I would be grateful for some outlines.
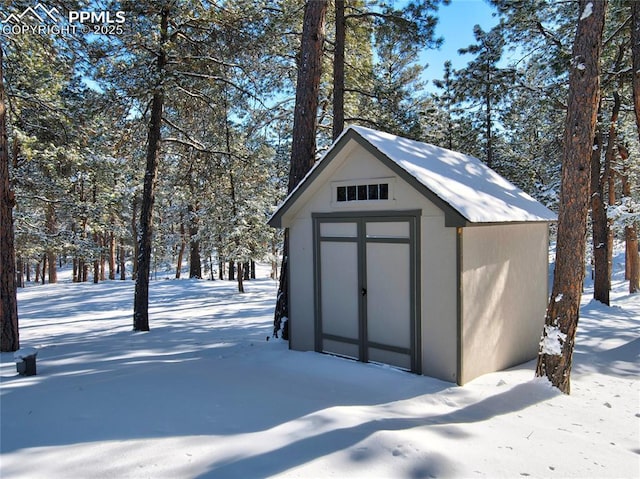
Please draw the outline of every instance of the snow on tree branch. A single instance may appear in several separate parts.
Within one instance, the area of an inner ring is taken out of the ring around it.
[[[629,226],[640,221],[640,203],[630,197],[622,197],[618,205],[609,206],[607,209],[607,217],[613,222],[615,227],[622,227]]]

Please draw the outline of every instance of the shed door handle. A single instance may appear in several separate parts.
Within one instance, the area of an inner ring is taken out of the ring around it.
[[[367,289],[363,287],[362,289],[361,287],[361,294],[362,296],[366,296],[367,294]]]

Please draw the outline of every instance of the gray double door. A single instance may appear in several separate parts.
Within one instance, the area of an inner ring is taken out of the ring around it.
[[[316,309],[316,350],[348,357],[367,362],[371,361],[387,364],[420,373],[419,342],[419,296],[417,291],[419,258],[417,248],[419,215],[415,213],[371,214],[366,215],[340,216],[332,214],[314,214]]]

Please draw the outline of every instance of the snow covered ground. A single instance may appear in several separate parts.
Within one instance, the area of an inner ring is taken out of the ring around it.
[[[464,387],[375,365],[354,362],[319,354],[288,351],[285,341],[269,339],[276,283],[266,278],[246,283],[247,294],[238,295],[233,283],[187,280],[160,280],[151,282],[150,333],[132,333],[133,282],[110,281],[99,284],[61,284],[28,287],[19,292],[21,345],[38,349],[36,377],[17,376],[12,352],[0,354],[0,476],[4,478],[254,478],[273,477],[326,478],[429,478],[433,477],[640,478],[640,295],[628,295],[617,266],[611,308],[590,301],[591,291],[585,291],[572,376],[572,396],[561,395],[544,381],[533,379],[534,362],[478,378]]]

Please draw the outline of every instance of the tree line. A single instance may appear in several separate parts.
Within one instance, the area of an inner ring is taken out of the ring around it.
[[[175,0],[162,2],[109,1],[101,3],[103,11],[122,12],[122,28],[108,34],[2,33],[2,127],[2,233],[7,239],[13,222],[15,261],[4,260],[1,277],[55,282],[59,264],[72,264],[74,281],[136,278],[135,328],[147,329],[146,289],[155,269],[174,267],[178,278],[186,261],[192,278],[229,276],[242,280],[252,259],[275,259],[281,254],[282,236],[266,227],[266,219],[285,194],[348,123],[357,123],[474,155],[554,209],[558,207],[570,71],[581,64],[572,53],[577,19],[584,14],[585,2],[491,0],[499,21],[490,31],[474,27],[475,42],[459,52],[473,56],[466,66],[457,70],[447,61],[442,78],[428,88],[418,54],[443,44],[435,34],[439,11],[448,0],[412,1],[346,0],[318,1]],[[597,300],[608,302],[614,240],[626,240],[629,291],[638,291],[637,243],[640,103],[637,1],[613,0],[604,3],[602,45],[599,55],[597,120],[590,148],[589,221]],[[306,49],[317,54],[317,86],[304,95],[317,103],[298,117],[312,133],[313,145],[301,145],[295,126],[296,86],[309,59]],[[64,23],[68,12],[83,9],[79,1],[57,0],[58,23]],[[305,39],[305,18],[312,6],[318,9],[317,33]],[[13,313],[3,287],[3,350],[7,349],[4,330]],[[22,13],[31,3],[17,0],[3,13]],[[296,155],[305,163],[297,170]]]

